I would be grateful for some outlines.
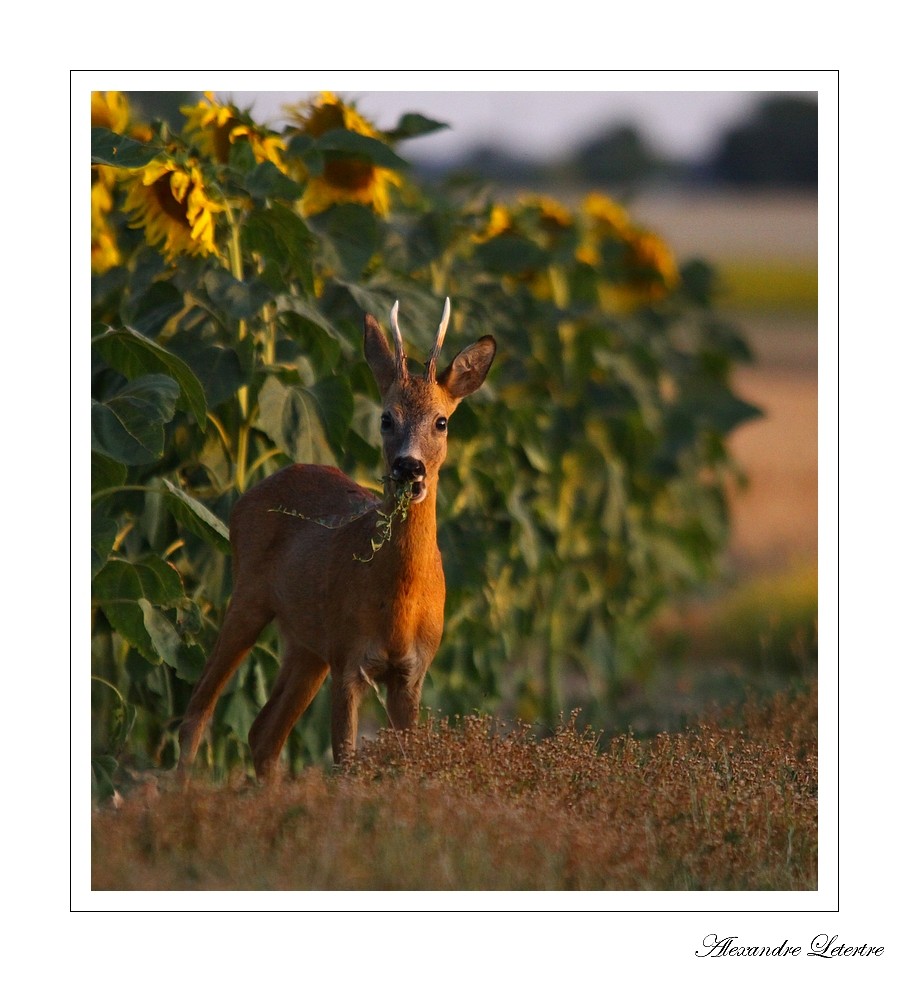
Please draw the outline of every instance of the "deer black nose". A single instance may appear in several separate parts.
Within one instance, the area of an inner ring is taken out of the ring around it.
[[[402,456],[395,459],[392,468],[392,478],[397,481],[408,480],[413,481],[425,478],[426,470],[423,461],[411,456]]]

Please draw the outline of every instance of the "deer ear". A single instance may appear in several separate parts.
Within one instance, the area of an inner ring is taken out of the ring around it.
[[[496,351],[496,342],[492,336],[487,335],[461,351],[454,359],[447,369],[438,376],[438,384],[444,387],[453,398],[460,400],[474,392],[482,385],[492,364]]]
[[[395,359],[385,338],[375,318],[371,314],[366,314],[364,324],[364,350],[365,356],[383,397],[394,382],[396,373],[396,366]]]

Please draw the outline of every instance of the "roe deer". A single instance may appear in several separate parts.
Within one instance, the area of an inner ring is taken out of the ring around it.
[[[331,738],[334,761],[340,764],[355,752],[358,706],[367,686],[382,682],[387,686],[386,709],[394,729],[409,729],[417,720],[423,680],[439,645],[443,626],[445,583],[436,532],[437,475],[446,453],[447,421],[461,400],[482,386],[495,355],[495,340],[488,335],[461,351],[437,377],[436,364],[449,319],[450,304],[447,298],[434,345],[423,376],[409,374],[397,317],[397,301],[390,312],[395,346],[394,355],[373,316],[365,316],[363,349],[382,396],[381,431],[386,472],[384,501],[331,467],[295,464],[275,473],[238,499],[230,519],[234,592],[217,641],[192,694],[180,733],[180,769],[186,776],[223,687],[268,623],[276,619],[284,644],[283,662],[269,698],[250,728],[249,741],[257,777],[271,776],[290,731],[331,672]]]

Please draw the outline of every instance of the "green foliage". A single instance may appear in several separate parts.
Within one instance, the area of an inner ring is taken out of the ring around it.
[[[385,135],[346,120],[320,133],[299,125],[278,137],[229,105],[206,118],[203,105],[179,138],[158,123],[148,144],[101,127],[93,130],[93,169],[92,505],[94,782],[100,794],[116,779],[111,761],[167,765],[175,760],[177,725],[225,610],[231,590],[226,522],[240,493],[294,459],[336,465],[365,483],[376,484],[380,466],[375,385],[361,355],[363,312],[382,316],[398,298],[410,349],[428,354],[442,296],[453,297],[452,350],[490,332],[501,352],[486,387],[458,410],[439,496],[440,539],[448,583],[446,633],[426,690],[429,705],[451,713],[509,705],[524,718],[555,720],[564,707],[563,680],[581,678],[589,706],[606,706],[613,687],[641,664],[643,629],[666,598],[709,577],[727,530],[725,483],[733,469],[724,445],[730,430],[757,412],[729,389],[730,369],[748,352],[735,330],[712,314],[712,272],[701,262],[676,270],[667,246],[623,216],[603,221],[603,198],[574,214],[538,198],[505,210],[477,187],[423,188],[406,179],[398,142],[443,125],[410,113]],[[208,758],[218,771],[247,762],[246,735],[277,668],[278,641],[270,629],[230,683],[213,721]],[[325,703],[318,699],[289,744],[293,767],[326,749]]]

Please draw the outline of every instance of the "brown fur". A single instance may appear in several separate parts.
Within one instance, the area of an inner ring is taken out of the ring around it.
[[[188,772],[222,689],[270,620],[276,619],[284,642],[283,662],[270,697],[250,729],[249,740],[258,777],[271,776],[289,733],[330,672],[332,677],[331,738],[335,762],[341,762],[355,751],[358,707],[367,685],[380,682],[387,686],[387,710],[394,728],[410,728],[417,719],[423,680],[441,640],[446,585],[436,537],[436,495],[439,469],[445,457],[448,429],[438,429],[437,420],[451,416],[461,399],[482,385],[495,354],[495,340],[487,336],[461,352],[435,382],[408,374],[402,358],[394,357],[374,317],[365,317],[364,349],[391,424],[383,430],[383,449],[388,475],[403,464],[425,468],[425,496],[410,503],[406,522],[395,522],[391,539],[373,554],[371,542],[376,536],[377,511],[360,512],[378,499],[334,468],[297,464],[279,471],[245,494],[236,504],[231,519],[234,591],[218,640],[194,690],[180,732],[182,772]],[[396,504],[391,482],[382,509],[388,515]],[[327,520],[338,527],[329,527],[298,516]]]

